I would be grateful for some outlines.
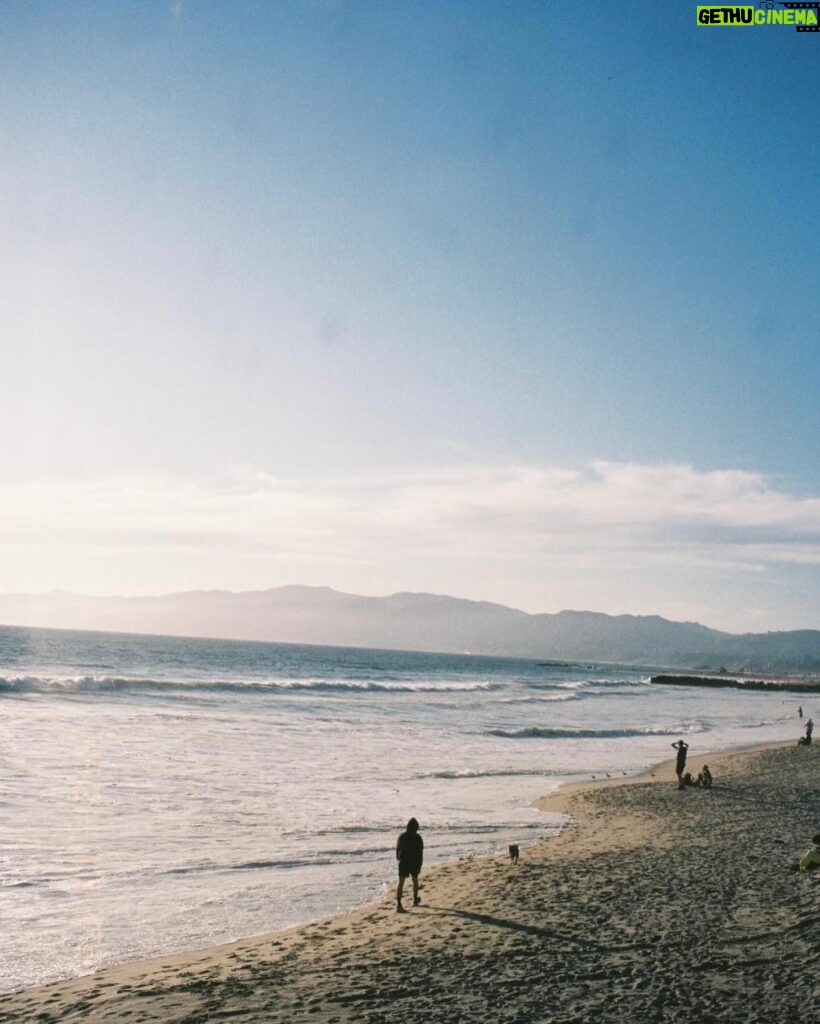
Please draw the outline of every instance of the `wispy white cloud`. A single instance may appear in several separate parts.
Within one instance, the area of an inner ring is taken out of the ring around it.
[[[772,479],[742,470],[699,471],[688,465],[599,462],[577,469],[536,466],[456,467],[443,471],[296,481],[281,479],[253,467],[243,467],[217,480],[187,481],[134,476],[91,482],[37,482],[0,488],[0,563],[15,589],[27,589],[26,568],[38,567],[29,585],[35,590],[53,568],[53,585],[77,587],[70,573],[83,552],[85,588],[131,592],[200,585],[257,586],[293,581],[322,582],[377,592],[418,586],[515,602],[516,587],[531,605],[551,579],[555,601],[559,582],[594,607],[594,594],[584,599],[582,580],[610,581],[613,601],[622,575],[639,573],[652,594],[665,576],[671,601],[678,568],[690,574],[764,574],[776,568],[820,565],[820,497],[795,495]]]
[[[342,541],[364,547],[375,538],[423,538],[444,548],[456,543],[542,544],[552,540],[565,544],[571,536],[590,549],[648,551],[668,538],[683,546],[754,550],[758,557],[799,557],[820,542],[820,498],[796,496],[759,474],[739,470],[699,472],[690,466],[598,462],[579,470],[529,466],[456,468],[431,472],[294,481],[278,478],[252,467],[243,467],[217,480],[195,481],[132,475],[89,482],[60,481],[0,486],[0,536],[52,541],[54,536],[121,537],[169,534],[179,538],[235,536],[249,542],[288,546]]]

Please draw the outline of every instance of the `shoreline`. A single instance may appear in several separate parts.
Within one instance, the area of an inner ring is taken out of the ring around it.
[[[395,914],[392,897],[336,917],[219,946],[103,968],[92,974],[6,995],[0,1008],[1,1024],[128,1021],[199,1024],[213,1020],[350,1022],[508,1020],[490,996],[501,987],[511,1021],[581,1021],[585,1012],[608,1021],[604,992],[612,1002],[612,1020],[678,1020],[660,1007],[663,992],[693,982],[680,1019],[724,1020],[721,1000],[733,1008],[726,1021],[767,1019],[751,1015],[742,986],[725,951],[721,949],[719,979],[700,1014],[692,1011],[692,1000],[703,1002],[710,967],[696,967],[703,942],[714,943],[721,921],[729,921],[731,948],[740,951],[776,930],[766,947],[779,1003],[773,1016],[771,992],[763,992],[757,1002],[775,1018],[805,1021],[820,988],[807,992],[800,968],[810,955],[785,954],[785,945],[820,939],[817,916],[804,918],[800,902],[810,894],[815,904],[820,878],[793,875],[786,869],[820,826],[820,814],[807,798],[815,790],[818,751],[784,742],[690,757],[692,764],[706,758],[715,776],[715,789],[677,791],[671,758],[635,776],[570,783],[534,802],[536,807],[570,816],[573,826],[523,847],[520,865],[512,868],[502,854],[438,865],[423,874],[422,906],[401,917]],[[676,904],[687,956],[675,958]],[[653,949],[659,943],[670,947],[660,964],[654,964]],[[584,963],[588,982],[579,990],[578,972]],[[723,892],[714,893],[714,873],[723,877]],[[641,931],[654,938],[648,943],[639,941]],[[748,906],[738,895],[749,888]],[[668,978],[670,957],[677,965]]]
[[[168,949],[102,964],[82,973],[44,980],[12,989],[0,990],[0,1007],[4,998],[83,980],[104,972],[147,965],[187,956],[193,957],[258,939],[286,935],[330,921],[343,918],[383,904],[385,897],[371,896],[362,902],[300,921],[249,934],[232,937],[210,944]],[[656,762],[628,773],[620,769],[619,775],[573,774],[568,773],[555,777],[554,788],[519,805],[562,816],[562,822],[543,824],[546,833],[528,840],[526,846],[518,840],[524,850],[542,842],[551,842],[574,823],[570,815],[549,804],[561,794],[608,785],[625,784],[630,781],[650,777],[663,762]],[[504,855],[501,851],[464,854],[447,860],[439,860],[425,866],[423,878],[428,879],[436,872],[450,865],[469,864]],[[382,883],[388,895],[395,892],[396,880],[392,873],[389,880]],[[385,857],[390,858],[390,849],[385,848]],[[762,749],[762,745],[747,749]],[[397,834],[401,826],[397,824]]]

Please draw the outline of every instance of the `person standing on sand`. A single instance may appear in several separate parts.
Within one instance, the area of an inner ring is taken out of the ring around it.
[[[801,720],[803,717],[803,712],[802,705],[798,707],[798,715]]]
[[[678,789],[683,788],[683,775],[687,757],[688,745],[684,740],[680,740],[672,743],[672,747],[677,749],[676,765],[675,770],[678,780]]]
[[[398,838],[396,849],[396,855],[398,862],[398,872],[399,878],[396,896],[397,905],[396,909],[398,913],[405,913],[402,902],[404,883],[408,876],[412,877],[413,895],[413,905],[418,906],[421,901],[418,894],[419,885],[418,877],[423,861],[423,841],[419,833],[419,822],[413,817],[408,821],[406,829]]]
[[[806,745],[811,745],[812,741],[813,725],[813,720],[809,718],[806,724],[805,731]]]

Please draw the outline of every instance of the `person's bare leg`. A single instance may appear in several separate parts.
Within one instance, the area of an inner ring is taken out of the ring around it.
[[[405,880],[404,877],[400,877],[398,882],[396,894],[397,910],[402,910],[402,899],[404,883]]]
[[[413,899],[414,905],[418,905],[421,902],[418,894],[419,888],[418,874],[412,874],[413,895]]]

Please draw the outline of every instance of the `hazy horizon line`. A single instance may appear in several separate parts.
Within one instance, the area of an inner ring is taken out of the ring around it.
[[[820,632],[820,627],[795,627],[787,629],[755,631],[749,630],[732,631],[711,626],[697,619],[676,619],[660,613],[605,612],[589,608],[562,607],[556,611],[530,611],[497,601],[464,597],[448,593],[430,591],[400,590],[384,594],[370,594],[341,590],[333,586],[295,583],[289,583],[269,587],[240,590],[228,588],[202,588],[130,595],[113,593],[96,594],[57,588],[46,591],[32,591],[0,592],[0,601],[12,598],[43,598],[62,596],[99,601],[113,600],[131,602],[159,600],[198,595],[229,595],[235,597],[266,594],[287,590],[324,591],[346,597],[380,601],[403,596],[440,598],[465,604],[482,605],[514,612],[528,618],[545,616],[552,617],[566,614],[599,616],[612,619],[657,619],[677,625],[695,625],[726,636],[763,635],[796,632]],[[19,624],[0,622],[0,626],[15,626]],[[31,627],[29,628],[72,628],[72,627]],[[111,631],[90,629],[89,631]]]

